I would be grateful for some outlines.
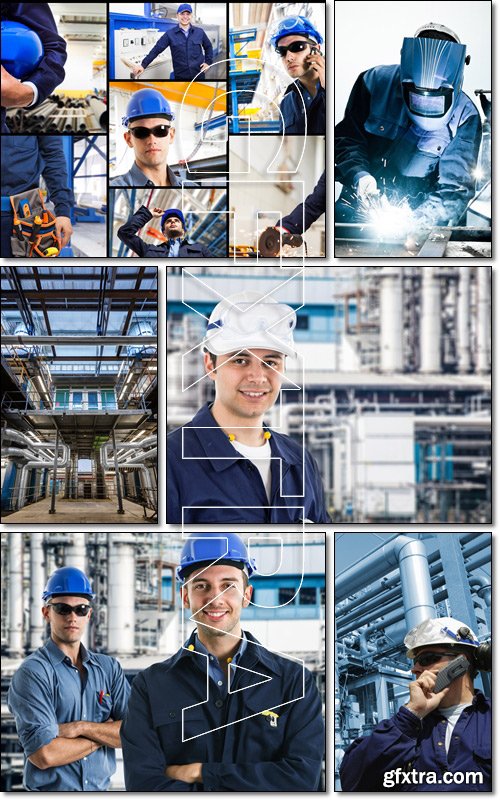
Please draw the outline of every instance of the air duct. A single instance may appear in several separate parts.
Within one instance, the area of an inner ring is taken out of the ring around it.
[[[134,338],[138,343],[127,347],[127,352],[128,356],[147,355],[155,355],[157,351],[156,346],[147,345],[146,343],[141,346],[140,341],[140,337],[147,337],[151,338],[154,334],[153,327],[149,321],[140,321],[133,324],[130,329],[130,336]]]

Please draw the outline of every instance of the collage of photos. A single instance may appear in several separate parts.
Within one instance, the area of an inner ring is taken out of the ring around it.
[[[326,175],[325,4],[314,3],[233,3],[56,3],[4,4],[2,8],[2,119],[1,123],[2,189],[2,257],[107,257],[252,259],[267,258],[326,258]]]

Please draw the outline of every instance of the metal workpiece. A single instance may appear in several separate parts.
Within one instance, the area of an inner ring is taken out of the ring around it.
[[[491,257],[491,228],[489,224],[474,226],[465,226],[429,227],[416,239],[396,231],[391,234],[378,235],[376,225],[372,223],[335,223],[335,255],[340,258],[348,256],[355,257],[369,256],[380,257],[387,256],[433,258],[457,256],[476,257]]]
[[[107,106],[100,97],[92,95],[76,99],[59,94],[54,94],[38,105],[33,109],[6,109],[6,123],[11,133],[35,134],[42,133],[66,133],[91,134],[102,133],[106,131],[108,122]]]

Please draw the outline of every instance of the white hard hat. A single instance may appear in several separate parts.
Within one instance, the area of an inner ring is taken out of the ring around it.
[[[415,650],[424,646],[431,645],[457,645],[475,647],[479,647],[479,642],[476,635],[465,623],[450,617],[437,618],[427,619],[409,631],[404,640],[404,644],[408,649],[406,654],[408,658],[413,658],[415,654]]]
[[[270,349],[294,358],[297,354],[294,348],[293,333],[296,323],[296,312],[289,306],[270,297],[263,298],[259,292],[245,291],[230,296],[217,304],[210,316],[203,344],[204,349],[217,356],[245,349],[256,348]]]
[[[417,38],[422,35],[422,33],[429,31],[447,35],[453,38],[456,42],[456,43],[460,44],[460,40],[458,36],[451,29],[446,26],[436,23],[431,22],[427,24],[419,27],[415,33],[413,38]]]

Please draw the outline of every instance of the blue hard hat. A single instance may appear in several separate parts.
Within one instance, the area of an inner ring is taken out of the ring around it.
[[[204,566],[208,566],[216,562],[216,566],[228,564],[246,570],[249,578],[257,569],[255,560],[249,556],[246,546],[240,537],[234,533],[217,534],[208,532],[191,534],[184,544],[181,554],[180,565],[176,570],[176,579],[182,583],[191,572]]]
[[[43,58],[44,52],[41,40],[37,33],[22,23],[4,19],[1,23],[1,64],[12,76],[20,80],[27,78],[37,67]]]
[[[64,567],[58,569],[49,577],[42,596],[44,603],[49,598],[57,595],[80,596],[84,596],[92,599],[95,597],[90,582],[84,573],[76,567]]]
[[[122,126],[127,127],[130,122],[137,119],[157,117],[164,117],[169,120],[174,120],[175,116],[170,107],[168,102],[162,93],[157,90],[150,88],[144,88],[134,93],[127,105],[126,114],[122,119]]]
[[[280,21],[276,29],[269,42],[272,47],[275,47],[278,41],[282,38],[289,35],[301,35],[313,40],[320,44],[324,43],[321,35],[308,20],[308,19],[302,16],[292,16],[284,18]]]
[[[183,12],[184,11],[189,11],[191,14],[193,10],[190,4],[186,3],[182,3],[184,4],[180,4],[178,8],[176,13],[178,14]]]
[[[164,212],[161,218],[161,229],[163,229],[164,224],[167,218],[171,216],[175,216],[181,221],[184,228],[185,228],[185,219],[182,211],[176,208],[171,208],[164,211]]]

